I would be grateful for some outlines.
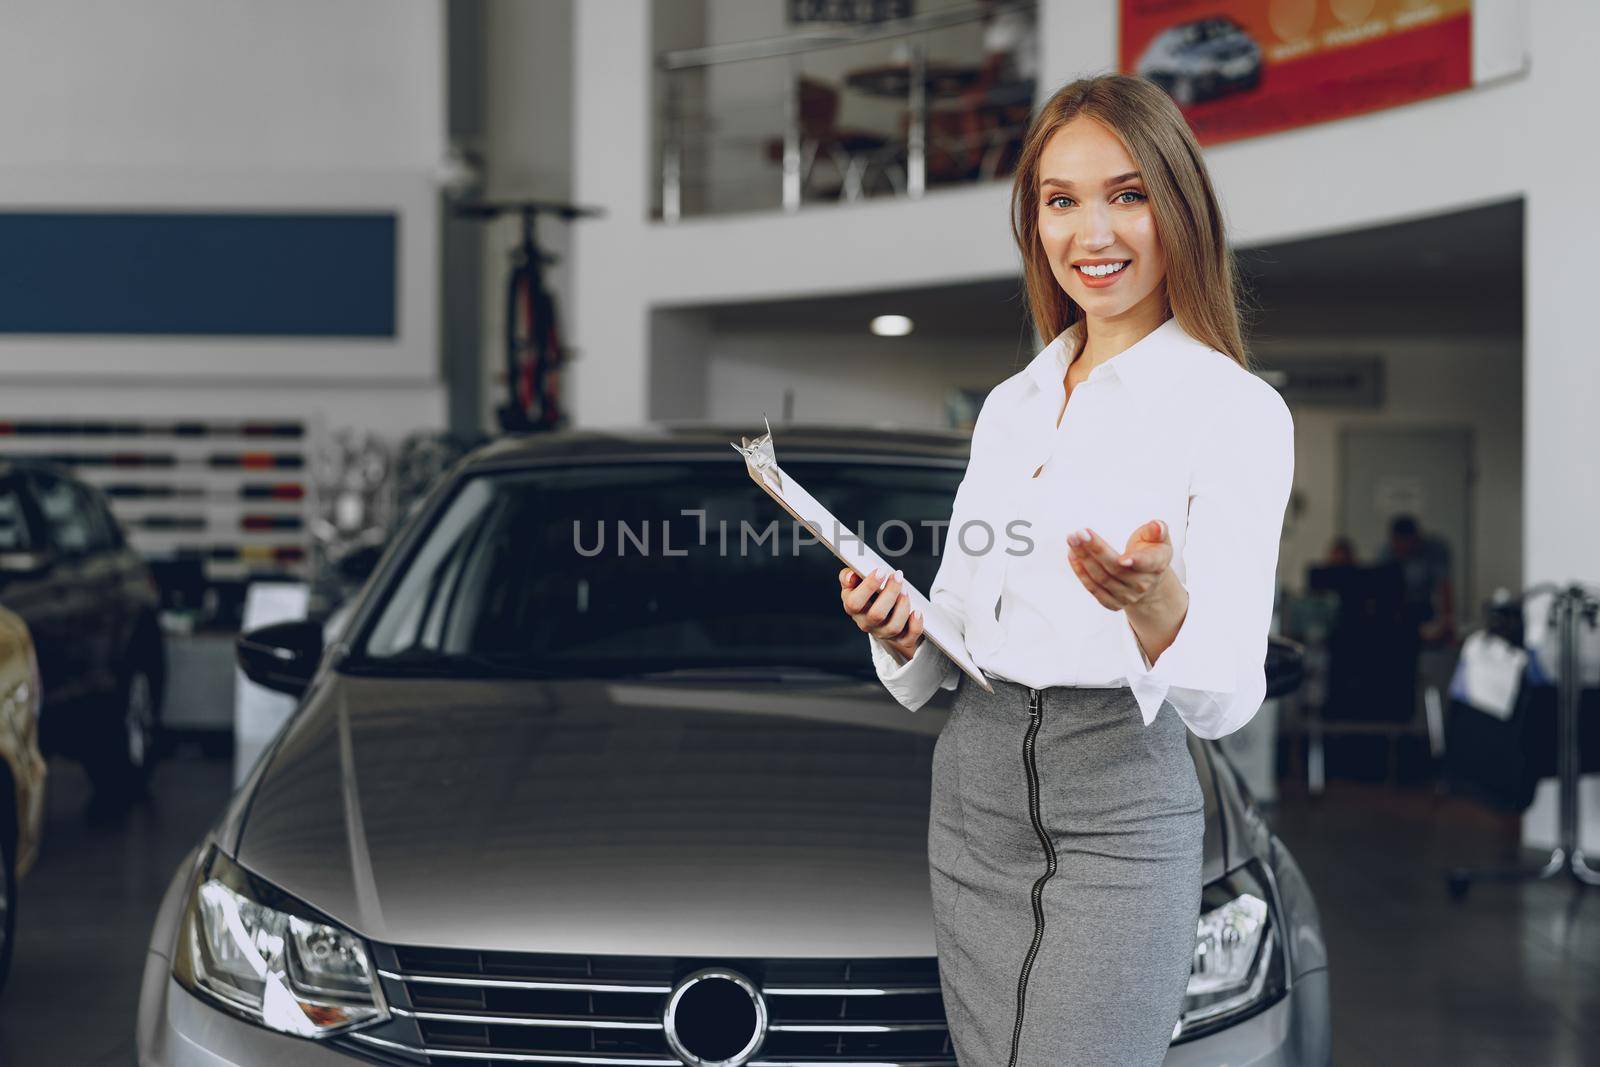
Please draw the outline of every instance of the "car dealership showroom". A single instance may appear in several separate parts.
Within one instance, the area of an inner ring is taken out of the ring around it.
[[[746,1067],[1576,1067],[1600,1063],[1600,470],[1591,433],[1600,404],[1594,55],[1600,3],[1547,0],[5,0],[0,17],[0,1066],[561,1065]]]

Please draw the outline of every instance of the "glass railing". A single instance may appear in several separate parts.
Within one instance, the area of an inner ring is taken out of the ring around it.
[[[665,221],[752,211],[793,212],[816,205],[885,197],[920,197],[933,188],[991,181],[1011,174],[1033,108],[1037,70],[1036,0],[999,0],[990,4],[955,3],[908,18],[660,53],[657,59],[659,184],[655,215]]]

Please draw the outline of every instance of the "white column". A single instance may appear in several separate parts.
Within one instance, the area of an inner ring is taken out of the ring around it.
[[[1577,580],[1600,586],[1600,555],[1595,549],[1596,529],[1600,527],[1600,477],[1593,417],[1600,406],[1600,332],[1596,331],[1595,293],[1600,271],[1593,252],[1600,235],[1600,204],[1593,196],[1593,176],[1600,167],[1600,146],[1592,135],[1593,109],[1581,87],[1593,63],[1591,43],[1600,38],[1600,4],[1529,4],[1532,98],[1524,160],[1528,194],[1525,239],[1526,356],[1525,361],[1524,573],[1526,582]],[[1555,843],[1555,788],[1553,779],[1543,784],[1523,823],[1525,844],[1543,846]],[[1588,775],[1580,785],[1581,845],[1600,852],[1600,776]],[[1499,130],[1485,130],[1485,152],[1497,139]]]
[[[644,0],[591,0],[574,5],[573,189],[576,201],[605,208],[605,217],[575,221],[568,339],[579,351],[567,379],[567,402],[576,426],[638,422],[646,417],[648,374],[648,300],[651,287],[644,273],[653,165],[651,114],[652,99],[651,12]]]

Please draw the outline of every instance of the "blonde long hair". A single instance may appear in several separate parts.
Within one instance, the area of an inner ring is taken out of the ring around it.
[[[1012,230],[1024,263],[1024,282],[1031,318],[1042,342],[1048,342],[1084,315],[1056,280],[1038,236],[1039,166],[1044,147],[1055,132],[1078,116],[1090,116],[1118,135],[1143,176],[1166,263],[1166,291],[1169,310],[1187,334],[1252,369],[1241,334],[1240,280],[1234,256],[1226,242],[1222,215],[1197,140],[1175,103],[1159,86],[1143,78],[1117,73],[1078,79],[1057,90],[1032,118],[1015,170],[1011,202]]]

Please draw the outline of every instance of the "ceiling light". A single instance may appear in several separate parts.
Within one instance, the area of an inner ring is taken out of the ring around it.
[[[879,336],[904,336],[909,334],[914,327],[911,319],[902,315],[881,315],[871,319],[870,328],[872,333]]]

